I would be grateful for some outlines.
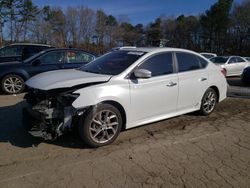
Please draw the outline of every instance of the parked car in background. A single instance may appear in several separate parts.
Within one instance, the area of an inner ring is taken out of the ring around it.
[[[246,60],[250,62],[250,57],[244,57]]]
[[[21,43],[15,43],[17,44],[13,44],[0,48],[0,63],[5,62],[17,61],[21,61],[26,59],[32,56],[41,51],[45,50],[49,48],[53,48],[53,47],[49,45],[39,44]]]
[[[226,70],[227,74],[225,75],[230,76],[240,76],[245,68],[249,66],[250,66],[250,63],[245,59],[239,56],[218,56],[210,59],[210,61],[211,61],[216,64],[219,65]]]
[[[92,61],[96,58],[96,55],[82,50],[76,49],[61,49],[54,48],[48,49],[40,52],[33,56],[23,61],[8,62],[0,64],[0,73],[1,89],[7,94],[14,94],[22,92],[24,89],[24,82],[31,77],[37,74],[48,71],[60,69],[68,69],[77,68],[83,65]]]
[[[218,54],[210,53],[200,53],[201,55],[208,59],[213,58],[211,57],[216,57],[217,55]]]
[[[242,76],[241,74],[241,79],[244,84],[250,84],[250,66],[248,67],[243,70]]]
[[[48,140],[56,138],[76,126],[84,142],[91,147],[99,147],[112,143],[117,137],[121,129],[127,129],[187,113],[197,111],[204,115],[208,115],[213,112],[217,103],[226,98],[227,88],[227,83],[225,77],[221,72],[221,68],[215,65],[202,56],[194,52],[188,50],[171,48],[127,48],[111,52],[106,54],[78,69],[72,70],[61,70],[48,72],[37,75],[33,77],[26,82],[30,89],[29,93],[25,97],[29,106],[23,110],[24,123],[31,134],[41,137]]]

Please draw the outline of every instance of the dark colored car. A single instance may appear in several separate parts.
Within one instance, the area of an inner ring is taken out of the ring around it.
[[[241,76],[241,79],[244,84],[250,84],[250,66],[246,68],[245,68]]]
[[[48,49],[40,52],[33,56],[23,61],[10,62],[0,63],[0,75],[1,87],[2,91],[8,94],[14,94],[19,93],[23,91],[25,87],[24,82],[31,77],[37,74],[48,71],[62,69],[71,69],[80,67],[95,59],[97,55],[82,50],[76,49],[59,49],[54,48]]]
[[[0,63],[5,62],[17,61],[21,61],[26,59],[32,56],[41,51],[45,50],[49,48],[53,48],[53,47],[49,45],[39,44],[20,43],[19,43],[15,44],[11,44],[11,45],[0,48]]]

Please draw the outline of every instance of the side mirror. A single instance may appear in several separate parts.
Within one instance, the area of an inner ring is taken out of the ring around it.
[[[151,71],[150,71],[146,69],[138,69],[134,71],[134,74],[136,78],[151,78],[152,76],[152,75]]]
[[[41,61],[38,59],[36,59],[36,60],[32,62],[32,65],[36,66],[41,64]]]

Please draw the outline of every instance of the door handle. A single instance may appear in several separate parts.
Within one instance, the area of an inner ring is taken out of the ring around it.
[[[171,81],[172,82],[170,82],[165,86],[169,87],[172,87],[177,85],[177,83],[175,83]]]
[[[202,81],[206,81],[208,79],[204,77],[203,77],[198,80]]]

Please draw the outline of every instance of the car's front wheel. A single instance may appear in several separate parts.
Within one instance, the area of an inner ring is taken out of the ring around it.
[[[109,104],[99,104],[88,111],[86,115],[82,117],[79,121],[79,132],[82,139],[85,143],[86,144],[91,147],[98,147],[110,144],[111,143],[116,139],[119,134],[122,127],[122,119],[121,114],[118,109],[114,106]]]
[[[13,74],[8,74],[10,75],[6,75],[2,80],[1,83],[1,87],[4,93],[9,94],[14,94],[21,93],[24,89],[25,87],[23,78],[17,75]]]
[[[209,90],[208,88],[203,96],[201,103],[200,113],[203,115],[207,115],[211,114],[214,110],[216,106],[218,98],[218,94],[217,93],[213,88],[209,88]]]

